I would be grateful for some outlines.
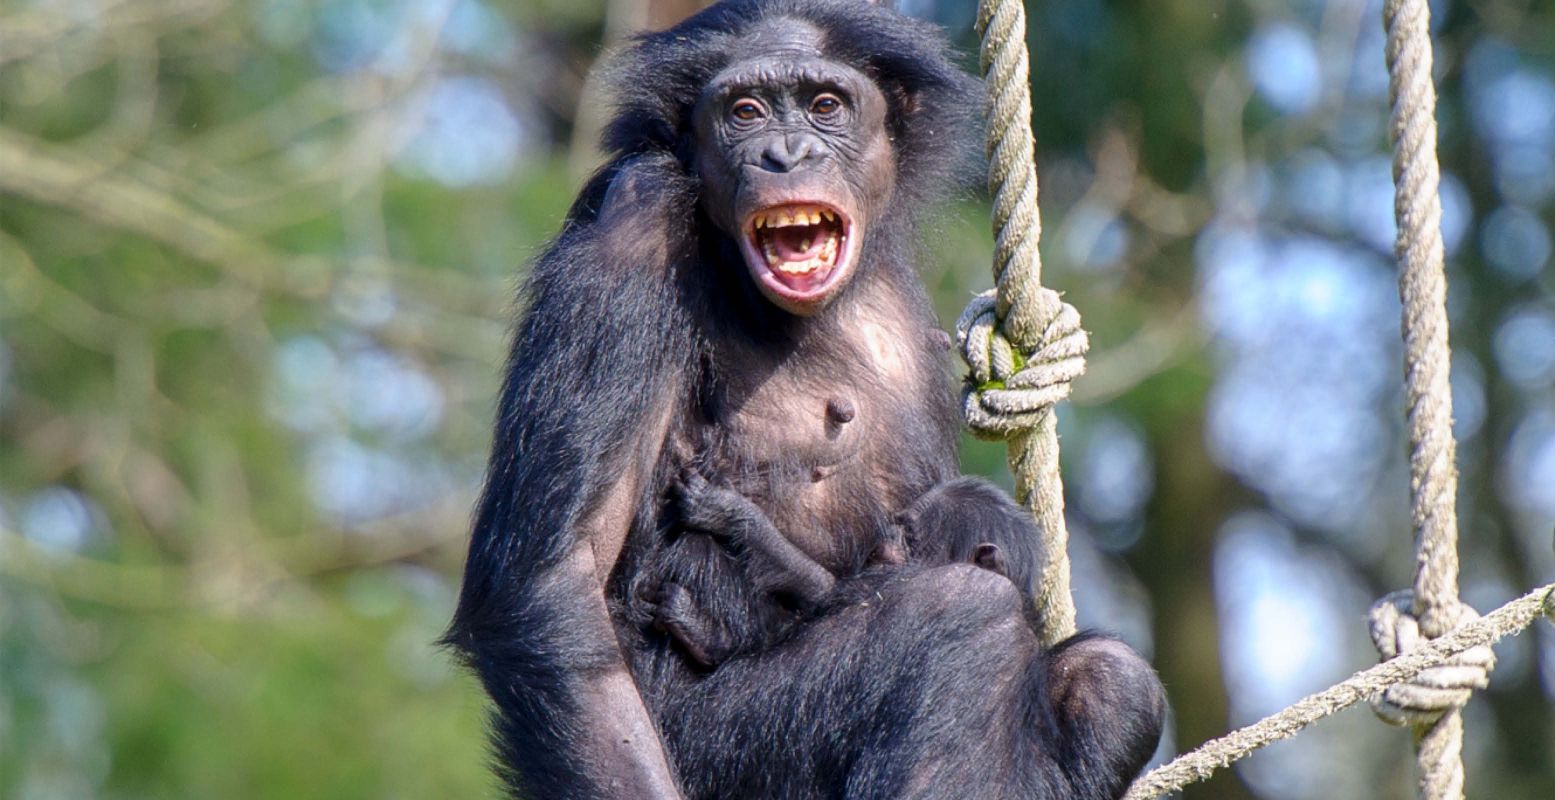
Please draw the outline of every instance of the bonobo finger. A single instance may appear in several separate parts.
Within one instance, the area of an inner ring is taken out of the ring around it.
[[[686,614],[689,607],[694,607],[688,591],[677,583],[666,582],[654,588],[653,615],[654,627],[662,631],[668,631],[674,621]]]
[[[708,482],[704,476],[694,468],[689,466],[684,468],[679,472],[677,484],[677,488],[693,493],[700,493],[707,488]]]
[[[682,473],[680,477],[671,487],[671,498],[675,505],[683,522],[692,527],[705,530],[706,526],[715,521],[709,513],[709,507],[712,503],[710,496],[713,490],[707,480],[698,473],[688,471]]]
[[[695,472],[688,469],[682,471],[669,487],[670,499],[682,510],[695,505],[699,497],[707,490],[707,480]]]
[[[663,607],[672,614],[686,611],[695,607],[690,592],[682,585],[672,582],[666,582],[662,587]]]
[[[870,563],[886,565],[901,565],[907,562],[908,555],[905,542],[898,538],[892,538],[878,543],[871,555]]]

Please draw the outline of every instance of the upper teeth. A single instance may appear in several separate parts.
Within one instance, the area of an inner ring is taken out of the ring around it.
[[[785,227],[795,225],[810,225],[819,224],[823,219],[829,223],[836,219],[836,214],[832,210],[819,206],[786,206],[756,213],[753,219],[753,227]]]

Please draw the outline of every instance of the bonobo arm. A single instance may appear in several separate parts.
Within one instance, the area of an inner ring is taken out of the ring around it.
[[[681,171],[668,156],[647,155],[606,169],[579,196],[562,234],[536,265],[526,289],[529,305],[516,333],[505,379],[484,493],[478,506],[458,609],[446,639],[478,674],[495,703],[494,734],[507,781],[515,792],[531,798],[679,798],[672,770],[623,658],[609,618],[603,588],[635,515],[652,504],[660,488],[649,485],[692,348],[692,330],[677,292],[696,195]]]
[[[731,489],[711,485],[695,472],[684,474],[674,489],[681,519],[687,526],[737,546],[747,566],[745,573],[765,591],[791,593],[808,607],[816,606],[832,589],[836,581],[832,574],[783,535],[764,512],[746,497]]]

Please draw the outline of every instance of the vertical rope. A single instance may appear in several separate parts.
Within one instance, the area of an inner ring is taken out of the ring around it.
[[[1433,638],[1444,634],[1451,625],[1458,595],[1455,441],[1453,437],[1448,334],[1435,107],[1428,5],[1426,0],[1384,0],[1383,17],[1387,33],[1386,56],[1390,79],[1391,129],[1394,147],[1395,208],[1405,351],[1405,368],[1411,453],[1412,522],[1417,547],[1413,615],[1419,619],[1423,635]],[[1419,796],[1422,800],[1457,800],[1463,797],[1462,742],[1463,730],[1460,712],[1452,709],[1433,724],[1418,730]]]
[[[1026,21],[1022,0],[980,0],[977,27],[981,36],[980,61],[990,102],[987,150],[990,162],[989,187],[993,197],[993,225],[996,239],[993,270],[997,293],[995,308],[999,330],[1021,354],[1039,350],[1057,312],[1041,296],[1040,228],[1031,116],[1028,55],[1025,43]],[[1055,416],[1050,406],[1038,415],[1032,427],[1008,433],[1009,462],[1015,479],[1016,499],[1031,509],[1044,536],[1045,561],[1036,602],[1042,613],[1041,639],[1049,645],[1074,634],[1075,614],[1070,587],[1070,572]]]

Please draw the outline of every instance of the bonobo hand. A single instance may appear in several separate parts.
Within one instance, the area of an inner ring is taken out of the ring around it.
[[[764,591],[792,595],[802,608],[814,607],[832,588],[836,579],[831,573],[786,538],[760,508],[746,497],[730,489],[711,485],[699,474],[686,470],[673,488],[673,496],[682,521],[688,528],[705,533],[732,550],[743,565],[747,577]]]
[[[765,519],[765,514],[747,498],[728,488],[712,485],[700,473],[685,469],[672,487],[672,497],[680,519],[687,527],[710,535],[727,545],[733,543],[744,544],[744,534],[751,520]]]

